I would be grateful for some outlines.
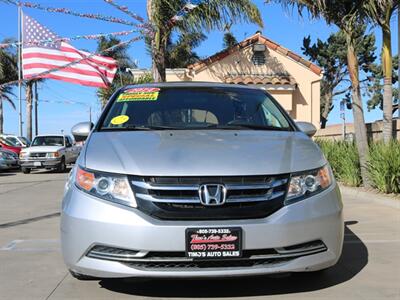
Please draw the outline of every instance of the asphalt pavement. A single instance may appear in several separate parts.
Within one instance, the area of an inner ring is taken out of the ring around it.
[[[165,279],[161,280],[111,280],[79,281],[71,277],[64,265],[60,254],[59,233],[59,216],[62,193],[67,174],[60,174],[42,171],[26,175],[14,172],[0,173],[0,299],[140,299],[144,298],[159,299],[239,298],[246,299],[400,299],[400,199],[387,199],[380,201],[381,196],[371,193],[346,188],[342,190],[345,206],[345,220],[346,230],[343,254],[338,264],[334,267],[322,273],[304,273],[281,277],[271,277],[265,276],[230,279],[184,280]]]

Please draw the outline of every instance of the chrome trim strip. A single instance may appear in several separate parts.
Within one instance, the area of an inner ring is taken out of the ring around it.
[[[271,200],[281,196],[285,194],[285,192],[284,191],[279,191],[281,192],[268,193],[262,196],[249,197],[235,196],[231,196],[227,198],[226,203],[232,203],[251,202],[259,202]]]
[[[199,184],[189,185],[181,184],[183,185],[169,185],[151,184],[147,182],[141,181],[131,181],[132,184],[137,187],[149,190],[160,190],[169,191],[173,190],[180,191],[197,191],[200,186]],[[231,190],[243,190],[264,189],[268,189],[282,185],[287,183],[287,179],[281,179],[271,182],[273,183],[257,184],[224,184],[228,191]]]
[[[94,258],[114,261],[133,262],[141,262],[146,263],[163,262],[167,263],[180,262],[189,262],[194,261],[193,259],[184,257],[177,257],[155,258],[150,258],[148,259],[135,256],[130,256],[122,255],[118,256],[113,254],[112,256],[107,253],[103,253],[95,251],[92,251],[87,254],[88,257]],[[295,253],[279,254],[257,255],[253,255],[248,258],[243,258],[231,259],[234,260],[254,260],[269,259],[292,258],[296,258],[308,255],[315,254],[326,251],[328,249],[325,247],[320,247],[322,248],[302,251]]]
[[[291,250],[286,250],[283,248],[275,248],[276,251],[280,254],[291,254],[302,253],[306,251],[312,251],[325,250],[327,249],[325,245],[321,243],[320,245],[298,248]]]
[[[173,203],[192,204],[196,203],[200,204],[200,200],[198,197],[178,198],[172,198],[164,197],[162,198],[153,196],[148,194],[137,193],[136,192],[135,197],[139,198],[143,200],[155,202],[166,203]]]
[[[200,199],[197,197],[178,198],[158,197],[147,194],[137,193],[134,196],[143,200],[162,203],[170,203],[193,204],[201,204]],[[246,197],[240,196],[231,196],[226,199],[226,203],[230,203],[253,202],[259,202],[271,200],[284,195],[286,193],[283,191],[272,193],[268,193],[264,195],[251,197],[251,196]]]

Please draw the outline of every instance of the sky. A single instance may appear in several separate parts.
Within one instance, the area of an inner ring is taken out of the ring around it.
[[[96,96],[96,89],[49,79],[40,84],[39,89],[39,113],[39,134],[58,133],[62,130],[66,133],[70,133],[71,127],[78,122],[89,120],[89,112],[91,108],[93,121],[99,116],[101,109]],[[319,39],[324,40],[332,33],[338,31],[336,27],[327,25],[323,20],[311,20],[306,17],[302,18],[298,16],[296,12],[286,11],[281,6],[274,4],[265,5],[263,0],[252,1],[258,6],[262,14],[264,28],[260,29],[257,25],[251,24],[237,24],[232,26],[231,30],[235,37],[240,41],[260,30],[265,36],[298,54],[302,54],[301,48],[304,37],[310,35],[313,42]],[[23,12],[29,15],[61,37],[72,37],[78,35],[105,33],[132,29],[129,26],[97,20],[82,18],[60,13],[53,13],[25,7]],[[84,13],[95,13],[127,19],[131,18],[101,0],[30,0],[48,7],[67,8],[74,11]],[[17,38],[17,7],[0,2],[0,39],[11,37]],[[199,56],[204,58],[221,50],[223,31],[214,31],[207,34],[208,39],[195,49]],[[151,58],[146,51],[143,40],[130,44],[129,53],[132,58],[137,61],[140,68],[149,68],[151,64]],[[5,102],[4,107],[4,132],[18,134],[18,112]],[[146,0],[118,0],[117,3],[128,6],[131,11],[146,18]],[[90,40],[78,40],[71,42],[74,47],[94,52],[96,48],[96,41]],[[334,100],[335,107],[329,116],[328,124],[341,123],[338,100]],[[397,15],[391,21],[392,29],[392,39],[393,53],[397,54],[397,35]],[[382,118],[382,111],[378,109],[368,112],[365,108],[365,116],[367,123]],[[377,57],[379,57],[382,37],[379,28],[369,28],[368,31],[375,33],[377,42]],[[348,122],[352,121],[352,111],[346,110],[346,118]],[[23,121],[25,118],[25,102],[22,102],[23,114]],[[131,35],[120,39],[125,40],[136,36]],[[18,100],[15,96],[15,103],[18,108]],[[24,135],[26,130],[24,124]]]

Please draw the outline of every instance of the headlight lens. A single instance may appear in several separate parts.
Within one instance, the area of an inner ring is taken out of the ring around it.
[[[328,164],[323,167],[319,169],[305,172],[304,173],[292,175],[291,178],[285,204],[289,204],[298,201],[307,197],[313,195],[322,191],[329,187],[333,181],[333,177],[331,169]]]
[[[108,174],[100,172],[85,170],[77,166],[75,173],[75,183],[77,187],[83,191],[100,198],[117,203],[125,205],[132,207],[137,207],[136,201],[133,193],[128,181],[127,177],[123,175]]]
[[[60,153],[57,151],[58,152],[53,152],[47,153],[47,157],[50,158],[56,158],[60,157]]]
[[[22,159],[28,156],[28,153],[26,152],[21,151],[19,155],[20,158]]]

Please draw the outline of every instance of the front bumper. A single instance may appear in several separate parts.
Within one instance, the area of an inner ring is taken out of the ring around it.
[[[310,198],[284,207],[267,218],[244,220],[204,221],[173,221],[157,220],[134,209],[117,205],[95,198],[80,191],[74,186],[68,189],[64,198],[61,219],[61,238],[64,261],[68,267],[78,273],[104,278],[121,277],[196,277],[257,275],[284,272],[296,272],[313,271],[326,268],[335,264],[341,255],[344,230],[340,192],[336,184],[327,190]],[[141,253],[154,252],[185,252],[185,230],[189,227],[241,227],[243,231],[243,250],[282,248],[317,240],[322,241],[326,247],[326,251],[269,264],[253,266],[226,266],[222,268],[158,268],[139,268],[123,262],[87,257],[88,251],[95,245],[105,245],[116,248],[136,250]]]
[[[4,170],[15,169],[19,168],[19,164],[17,160],[4,160],[0,161],[0,170]]]
[[[34,159],[30,160],[28,159],[20,160],[20,163],[21,167],[28,168],[56,168],[60,165],[61,161],[61,158],[49,158],[45,159]]]

